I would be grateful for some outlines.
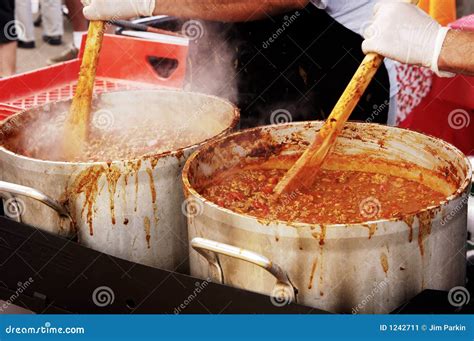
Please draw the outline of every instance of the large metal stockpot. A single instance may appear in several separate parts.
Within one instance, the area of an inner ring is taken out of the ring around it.
[[[447,290],[465,284],[467,205],[472,170],[466,157],[454,147],[440,140],[406,130],[365,123],[347,123],[324,167],[345,170],[357,170],[397,175],[420,181],[445,194],[447,199],[443,203],[397,219],[370,221],[358,224],[321,225],[279,221],[263,221],[247,215],[238,214],[206,200],[196,190],[202,183],[210,180],[220,171],[231,168],[244,160],[266,160],[268,167],[282,164],[272,162],[274,156],[300,154],[321,126],[321,121],[263,127],[237,133],[208,144],[189,158],[183,172],[184,188],[188,201],[194,201],[196,215],[188,217],[188,233],[191,241],[190,256],[191,274],[206,279],[210,274],[214,279],[229,285],[270,295],[276,305],[283,305],[291,300],[332,312],[349,313],[388,313],[426,288]],[[360,205],[367,215],[378,208],[376,198],[370,198]],[[292,200],[297,193],[291,193],[282,200]]]
[[[195,132],[198,137],[188,145],[173,151],[151,155],[133,160],[102,162],[55,162],[36,159],[24,156],[5,148],[5,142],[15,138],[18,145],[31,137],[29,132],[35,132],[38,140],[54,138],[37,132],[35,128],[48,132],[47,121],[58,115],[66,115],[71,101],[53,103],[18,113],[2,123],[0,127],[1,146],[0,155],[0,192],[4,198],[4,204],[7,215],[18,218],[23,222],[52,233],[72,236],[77,232],[80,243],[99,251],[132,261],[152,266],[174,270],[178,268],[185,271],[188,252],[186,218],[182,211],[183,198],[181,180],[181,171],[187,158],[197,147],[208,139],[226,134],[236,126],[239,117],[238,110],[230,103],[220,98],[194,93],[166,90],[142,90],[108,93],[97,96],[93,104],[93,124],[101,129],[117,125],[126,129],[147,118],[183,131],[186,136]]]

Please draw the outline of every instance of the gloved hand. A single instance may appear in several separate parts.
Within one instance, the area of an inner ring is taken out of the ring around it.
[[[85,6],[83,12],[85,17],[90,20],[102,20],[127,19],[140,16],[152,16],[155,6],[155,0],[81,0],[84,6]]]
[[[453,76],[454,74],[439,71],[438,62],[443,44],[449,29],[441,26],[426,13],[414,5],[408,3],[395,0],[378,2],[374,8],[374,16],[372,24],[368,26],[364,34],[366,39],[363,43],[362,48],[365,53],[374,52],[394,60],[408,64],[421,65],[429,68],[438,75],[446,77]]]

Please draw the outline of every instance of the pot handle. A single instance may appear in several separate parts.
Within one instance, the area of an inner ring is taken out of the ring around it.
[[[18,195],[27,197],[38,201],[48,206],[54,210],[58,213],[60,217],[69,219],[72,224],[73,220],[66,208],[54,199],[39,191],[33,188],[2,181],[0,181],[0,193],[7,193],[10,195]]]
[[[296,294],[297,290],[292,284],[286,272],[279,266],[264,256],[257,253],[230,245],[202,238],[193,238],[191,241],[191,246],[207,260],[214,271],[213,275],[217,275],[217,277],[222,284],[224,284],[224,275],[217,255],[220,254],[245,261],[258,266],[266,270],[274,276],[278,280],[273,291],[276,295],[284,297],[276,297],[276,299],[284,299],[287,303],[296,302]]]

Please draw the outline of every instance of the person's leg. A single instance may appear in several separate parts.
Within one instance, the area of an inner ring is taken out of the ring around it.
[[[20,43],[25,43],[24,47],[34,47],[34,43],[35,39],[34,30],[32,9],[30,0],[16,0],[15,5],[15,15],[18,25],[17,32],[19,36],[19,47],[23,47]]]
[[[88,26],[88,22],[83,15],[82,10],[83,6],[80,0],[66,0],[65,3],[68,8],[69,12],[69,17],[71,21],[73,28],[73,42],[71,46],[66,50],[58,56],[51,58],[47,61],[49,65],[67,61],[76,58],[78,54],[79,49],[81,46],[83,34],[87,33]]]
[[[16,54],[17,42],[13,41],[8,43],[0,43],[0,78],[10,76],[16,73]]]
[[[41,0],[41,10],[43,21],[44,32],[44,36],[48,37],[61,38],[64,33],[63,21],[62,6],[61,0]],[[55,40],[48,39],[50,44],[56,45],[61,43],[60,39],[53,39]]]
[[[2,0],[0,3],[0,78],[14,74],[16,70],[16,59],[17,35],[15,27],[14,15],[15,11],[15,0]]]
[[[66,0],[66,6],[68,7],[70,19],[73,27],[73,43],[74,47],[78,49],[81,47],[82,37],[86,32],[88,28],[88,22],[84,16],[82,10],[83,10],[83,6],[80,0]]]

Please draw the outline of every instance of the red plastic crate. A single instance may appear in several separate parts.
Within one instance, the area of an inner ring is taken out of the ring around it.
[[[21,110],[22,110],[22,108],[4,104],[0,104],[0,121],[17,112]]]
[[[168,37],[164,36],[162,41],[154,41],[115,35],[105,35],[98,66],[94,92],[96,93],[134,89],[167,88],[182,88],[186,70],[186,61],[188,53],[188,44],[185,38]],[[20,110],[60,100],[72,98],[75,91],[84,44],[78,58],[74,60],[48,67],[2,79],[0,79],[0,119],[3,119]],[[165,77],[159,75],[148,61],[148,57],[164,58],[175,61],[176,67],[173,72]]]

